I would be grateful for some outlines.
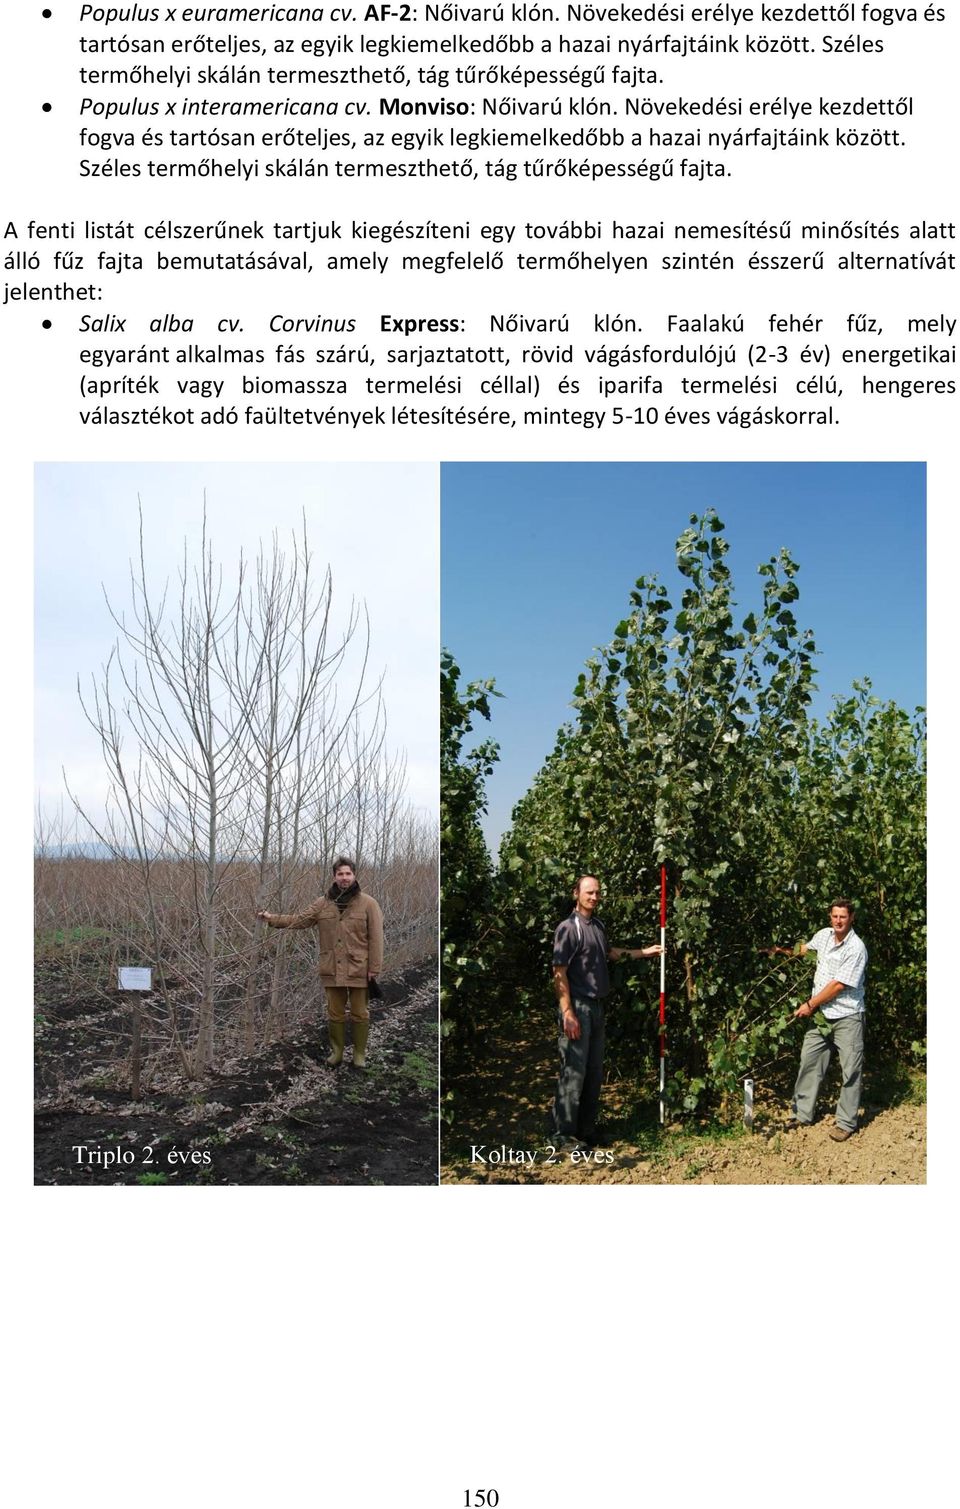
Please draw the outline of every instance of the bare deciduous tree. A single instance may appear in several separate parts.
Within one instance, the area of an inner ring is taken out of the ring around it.
[[[123,612],[107,602],[118,638],[100,674],[78,688],[85,716],[97,735],[110,783],[104,811],[99,817],[70,793],[115,885],[113,904],[100,902],[97,913],[118,951],[123,913],[125,946],[147,951],[155,967],[160,1015],[151,1020],[161,1048],[174,1050],[183,1069],[197,1076],[214,1064],[220,1046],[250,1051],[283,1031],[306,1006],[309,967],[294,971],[302,982],[293,1014],[285,982],[291,955],[302,960],[312,944],[268,939],[255,913],[265,907],[292,908],[316,894],[338,849],[352,853],[383,892],[388,929],[396,922],[397,940],[427,952],[435,945],[436,858],[434,841],[405,798],[405,758],[388,747],[382,682],[369,676],[370,631],[366,611],[354,601],[336,624],[331,570],[315,571],[304,526],[284,550],[276,536],[227,583],[204,524],[198,559],[192,563],[185,547],[174,590],[156,591],[149,580],[142,516],[139,552],[130,569],[130,602]],[[38,883],[50,908],[66,906],[62,874],[51,850],[49,825],[42,817],[38,827]],[[70,887],[75,894],[88,884],[96,861],[80,859]]]

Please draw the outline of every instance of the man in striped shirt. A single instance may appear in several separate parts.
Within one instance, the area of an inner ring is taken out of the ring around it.
[[[841,1064],[842,1086],[830,1135],[835,1141],[845,1141],[857,1131],[863,1067],[864,982],[868,956],[865,946],[853,928],[855,915],[852,903],[844,897],[831,902],[830,926],[817,932],[808,942],[793,949],[775,947],[769,952],[804,955],[811,950],[818,955],[812,995],[793,1014],[801,1020],[821,1013],[823,1026],[814,1025],[804,1034],[800,1065],[793,1096],[792,1115],[787,1124],[789,1128],[812,1124],[818,1094],[835,1049]]]

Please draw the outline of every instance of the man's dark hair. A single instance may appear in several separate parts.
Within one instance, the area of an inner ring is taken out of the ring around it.
[[[351,858],[341,855],[335,859],[331,872],[335,874],[338,869],[344,866],[349,867],[354,874],[356,874],[356,866]]]
[[[837,898],[831,902],[828,911],[832,912],[833,908],[838,908],[847,910],[851,917],[855,916],[855,906],[849,899],[843,898]]]

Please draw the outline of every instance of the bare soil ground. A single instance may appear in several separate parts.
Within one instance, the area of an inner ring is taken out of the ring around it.
[[[860,1130],[848,1141],[837,1144],[829,1135],[839,1081],[828,1076],[816,1123],[807,1129],[785,1130],[792,1068],[781,1072],[780,1079],[758,1086],[754,1128],[747,1133],[733,1115],[731,1127],[657,1124],[655,1076],[641,1090],[625,1082],[605,1085],[601,1110],[607,1135],[592,1155],[556,1149],[547,1132],[547,1112],[556,1078],[556,1052],[548,1033],[545,1041],[527,1032],[509,1043],[493,1041],[487,1055],[468,1078],[448,1084],[455,1094],[456,1125],[444,1133],[443,1183],[796,1184],[924,1184],[926,1177],[926,1106],[916,1102],[917,1086],[866,1073]]]
[[[283,1040],[251,1058],[236,1058],[198,1081],[159,1075],[139,1102],[131,1102],[128,1085],[128,1043],[122,1006],[94,993],[85,997],[57,961],[43,961],[37,968],[35,1179],[36,1184],[343,1185],[434,1184],[437,1178],[436,1105],[437,1017],[436,963],[430,960],[381,981],[385,1000],[373,1006],[367,1070],[326,1067],[327,1035],[321,1025]]]

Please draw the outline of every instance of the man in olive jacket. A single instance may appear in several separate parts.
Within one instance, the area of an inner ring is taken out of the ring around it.
[[[381,973],[383,960],[383,916],[377,901],[360,890],[353,861],[340,856],[333,865],[333,886],[303,913],[287,914],[257,913],[258,917],[270,927],[300,929],[316,926],[319,931],[319,972],[327,1000],[331,1052],[326,1062],[335,1068],[343,1061],[348,1003],[353,1032],[353,1066],[365,1068],[369,1023],[369,986]]]

